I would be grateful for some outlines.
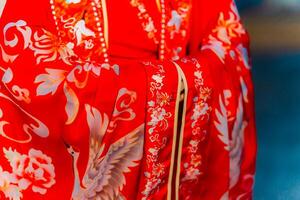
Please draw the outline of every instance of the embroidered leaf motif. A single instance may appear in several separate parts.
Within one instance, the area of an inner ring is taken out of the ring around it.
[[[217,55],[220,60],[220,61],[224,63],[225,62],[226,50],[226,49],[222,42],[218,40],[212,36],[210,36],[210,38],[208,39],[210,39],[208,44],[202,46],[201,50],[206,50],[208,49],[212,51]]]
[[[103,116],[101,114],[97,109],[87,104],[85,107],[87,115],[87,122],[89,127],[90,133],[90,152],[89,159],[90,163],[87,165],[93,168],[95,163],[98,163],[97,160],[99,161],[99,157],[101,156],[102,152],[102,140],[107,130],[109,123],[109,119],[108,115],[104,113]],[[91,163],[95,162],[94,163],[94,164]]]
[[[241,44],[237,46],[237,50],[240,55],[241,56],[239,56],[243,64],[246,69],[251,70],[251,65],[249,61],[249,54],[247,48],[246,48]]]
[[[180,16],[176,10],[174,10],[170,13],[172,14],[172,18],[170,20],[167,25],[170,26],[175,26],[176,30],[179,31],[182,21],[182,17]]]
[[[247,104],[249,102],[248,95],[248,89],[246,84],[243,78],[241,76],[240,78],[240,82],[242,91],[243,99]]]
[[[244,115],[243,104],[242,95],[240,95],[239,100],[236,116],[236,120],[235,120],[232,132],[232,139],[230,142],[230,154],[229,152],[230,160],[230,188],[234,187],[238,181],[239,180],[240,172],[241,156],[242,156],[244,140],[244,130],[248,123],[243,121],[243,113]]]
[[[41,74],[37,76],[34,82],[35,83],[40,83],[36,90],[37,96],[41,96],[46,95],[51,93],[52,95],[56,93],[58,87],[62,82],[65,78],[65,72],[67,71],[56,69],[52,69],[47,68],[45,69],[47,73],[48,74]]]
[[[2,78],[2,82],[5,84],[7,84],[11,82],[13,78],[13,73],[11,69],[12,68],[7,68],[5,71],[5,72]]]
[[[79,108],[79,101],[77,96],[74,91],[73,92],[72,87],[71,89],[65,81],[64,86],[64,93],[66,97],[67,100],[65,108],[66,113],[68,118],[66,122],[66,124],[71,124],[75,119],[77,115]]]
[[[229,151],[229,143],[228,126],[227,111],[221,95],[219,95],[219,100],[220,112],[217,108],[215,111],[216,117],[217,115],[218,123],[216,120],[214,123],[216,127],[220,134],[218,137],[219,137],[221,141],[225,144],[225,150]]]

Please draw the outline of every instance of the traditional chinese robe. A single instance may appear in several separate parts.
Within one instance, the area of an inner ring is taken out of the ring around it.
[[[184,199],[188,200],[205,199],[251,199],[255,169],[256,142],[253,103],[253,89],[251,77],[247,34],[241,23],[235,4],[230,0],[166,0],[167,21],[165,59],[158,59],[158,46],[161,15],[157,1],[129,0],[107,0],[104,14],[99,16],[107,37],[109,64],[104,63],[101,43],[97,29],[92,0],[54,0],[52,5],[47,0],[7,0],[0,22],[0,199],[102,199],[148,199],[163,200]]]

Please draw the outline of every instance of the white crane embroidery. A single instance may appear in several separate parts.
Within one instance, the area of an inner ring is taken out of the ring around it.
[[[144,137],[144,124],[141,125],[111,145],[106,154],[102,156],[105,145],[101,142],[109,124],[109,118],[104,112],[103,116],[97,109],[90,106],[86,104],[87,120],[90,131],[90,142],[89,159],[85,174],[81,183],[79,173],[77,167],[77,162],[80,154],[74,150],[72,146],[68,146],[68,151],[73,158],[74,180],[74,186],[72,196],[72,200],[92,200],[96,199],[107,200],[125,200],[125,198],[121,192],[126,181],[124,173],[130,172],[130,168],[136,166],[138,161],[142,158]]]
[[[239,97],[238,105],[237,109],[236,116],[230,139],[229,132],[227,114],[227,110],[225,105],[223,102],[221,95],[219,96],[220,112],[216,108],[215,112],[219,122],[215,121],[215,125],[220,134],[219,138],[225,145],[225,150],[229,151],[230,163],[230,188],[233,188],[237,183],[239,179],[240,173],[240,169],[241,159],[243,151],[244,139],[244,130],[249,123],[243,119],[244,110],[243,105],[243,99],[241,94]]]

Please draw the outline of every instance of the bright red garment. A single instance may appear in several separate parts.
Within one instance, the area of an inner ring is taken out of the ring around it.
[[[94,0],[54,0],[52,7],[49,1],[34,1],[8,0],[0,20],[0,180],[0,199],[126,199],[130,200],[139,199],[184,199],[188,200],[205,199],[251,199],[255,172],[256,141],[254,116],[253,89],[251,78],[247,34],[242,25],[233,0],[166,0],[165,60],[159,59],[160,37],[161,8],[156,1],[130,0],[108,0],[106,6],[94,11]],[[98,22],[103,25],[108,47],[109,63],[104,63],[105,50]]]

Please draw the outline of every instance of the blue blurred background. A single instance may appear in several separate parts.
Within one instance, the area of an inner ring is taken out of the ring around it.
[[[254,200],[300,200],[300,0],[237,0],[243,20],[251,36],[252,42],[253,73],[256,92],[256,106],[258,137],[259,147],[257,163],[257,171]]]

